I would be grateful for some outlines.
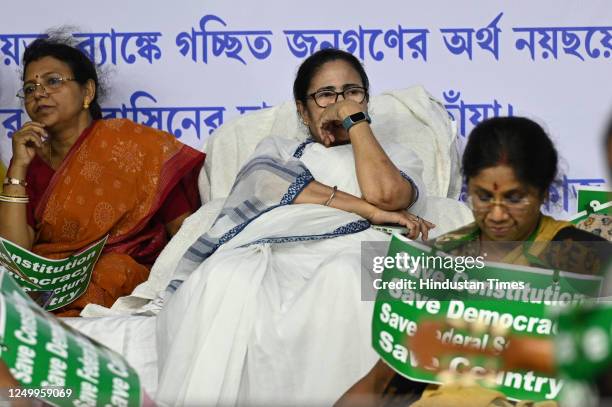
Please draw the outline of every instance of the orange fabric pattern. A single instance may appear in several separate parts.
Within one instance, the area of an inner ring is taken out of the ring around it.
[[[148,277],[149,270],[145,263],[152,260],[150,254],[158,252],[167,242],[164,225],[150,222],[174,186],[188,174],[196,177],[204,158],[203,154],[183,144],[170,134],[122,119],[97,120],[79,138],[53,177],[35,212],[37,235],[33,251],[45,257],[64,258],[110,234],[104,251],[95,268],[87,292],[65,309],[59,310],[60,315],[75,316],[88,302],[109,306],[119,297],[128,294]]]

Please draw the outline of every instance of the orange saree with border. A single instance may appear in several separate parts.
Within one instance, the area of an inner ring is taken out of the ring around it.
[[[130,294],[136,286],[148,278],[149,268],[167,241],[165,225],[154,217],[176,184],[183,182],[193,210],[200,204],[196,180],[205,156],[200,152],[183,144],[170,134],[123,119],[96,120],[77,140],[53,176],[34,213],[36,236],[33,251],[39,255],[51,258],[65,258],[97,241],[108,234],[109,238],[94,271],[87,291],[68,306],[56,311],[60,316],[77,316],[85,305],[93,303],[109,307],[121,296]]]

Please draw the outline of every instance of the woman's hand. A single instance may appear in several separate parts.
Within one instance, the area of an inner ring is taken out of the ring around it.
[[[16,132],[12,135],[12,150],[13,148],[12,166],[27,168],[34,157],[36,153],[37,149],[41,149],[44,142],[48,136],[43,124],[36,122],[27,122]]]
[[[387,211],[377,208],[375,208],[367,218],[372,224],[382,224],[387,223],[398,224],[406,227],[410,230],[406,236],[411,239],[416,239],[421,233],[423,240],[427,240],[429,230],[435,227],[435,225],[423,219],[404,210],[392,211]]]
[[[320,135],[322,143],[328,147],[334,145],[345,144],[351,141],[350,140],[348,133],[344,128],[342,124],[343,120],[349,115],[363,111],[361,105],[351,100],[342,100],[326,107],[320,117],[318,125],[320,129]]]

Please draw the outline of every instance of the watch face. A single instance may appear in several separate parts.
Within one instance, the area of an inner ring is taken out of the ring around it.
[[[365,114],[362,112],[357,112],[359,113],[355,113],[349,116],[352,122],[355,122],[365,120],[366,118]]]
[[[366,113],[362,112],[358,112],[348,116],[343,120],[342,124],[344,128],[348,131],[354,124],[364,121],[371,122],[369,117]]]

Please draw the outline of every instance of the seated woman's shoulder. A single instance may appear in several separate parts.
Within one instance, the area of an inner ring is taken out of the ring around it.
[[[308,139],[301,141],[300,140],[276,136],[268,136],[258,141],[254,147],[254,153],[255,155],[271,153],[283,155],[293,155],[297,148],[313,142],[314,140]]]
[[[120,131],[124,130],[124,127],[130,127],[137,124],[128,119],[120,118],[107,118],[105,119],[101,119],[96,122],[100,124],[99,125],[107,129],[116,131]]]
[[[145,141],[149,141],[153,138],[166,143],[181,145],[183,144],[173,135],[171,133],[141,124],[128,119],[120,118],[110,118],[108,119],[103,119],[98,121],[100,126],[109,133],[119,133],[122,137],[130,139],[134,141],[141,139]]]

